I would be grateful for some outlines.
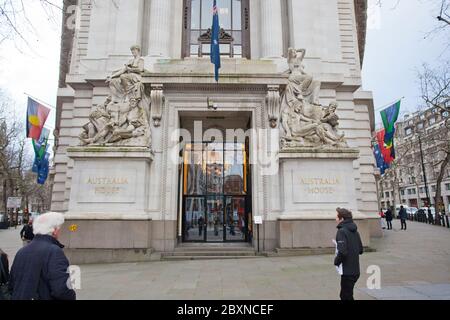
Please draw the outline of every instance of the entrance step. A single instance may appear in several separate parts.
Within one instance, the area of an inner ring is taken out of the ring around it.
[[[173,252],[166,252],[162,253],[162,260],[193,260],[216,259],[234,259],[253,258],[257,257],[255,249],[249,245],[221,244],[184,244],[175,248]]]
[[[251,256],[172,256],[163,254],[161,258],[161,260],[166,261],[176,261],[197,260],[224,260],[243,259],[247,259],[262,258],[259,256],[255,256],[257,255]]]

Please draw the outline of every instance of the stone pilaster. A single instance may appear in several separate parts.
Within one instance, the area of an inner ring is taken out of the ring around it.
[[[279,58],[283,56],[283,45],[282,22],[282,13],[281,0],[260,0],[261,24],[260,28],[261,32],[261,58]]]
[[[172,1],[162,0],[151,0],[150,4],[148,46],[148,56],[163,57],[169,57],[171,48],[171,31],[170,24],[172,13],[171,9]]]

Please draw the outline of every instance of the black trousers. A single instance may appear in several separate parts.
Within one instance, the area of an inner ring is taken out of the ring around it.
[[[392,228],[392,221],[387,221],[387,226],[388,230],[391,230]]]
[[[354,300],[353,293],[355,285],[358,280],[360,276],[359,275],[355,276],[351,276],[343,275],[341,277],[341,287],[340,298],[342,301],[353,300]]]
[[[407,228],[406,224],[406,220],[405,219],[401,219],[401,229],[404,230],[402,229],[406,230]]]

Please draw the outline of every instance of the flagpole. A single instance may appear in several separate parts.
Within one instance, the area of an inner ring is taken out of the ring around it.
[[[54,110],[56,110],[56,107],[55,107],[50,104],[35,97],[25,92],[24,93],[24,94],[33,99],[36,100],[36,101],[44,104],[48,107]]]
[[[389,106],[394,104],[395,102],[404,100],[405,98],[404,96],[399,99],[397,99],[385,105],[383,105],[383,106],[376,109],[373,111],[378,111],[383,109]]]

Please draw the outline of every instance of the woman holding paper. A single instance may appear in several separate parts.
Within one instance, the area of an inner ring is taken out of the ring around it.
[[[336,240],[337,253],[334,263],[339,269],[341,276],[341,289],[340,296],[341,300],[354,300],[353,295],[354,287],[360,276],[360,270],[359,257],[363,252],[363,245],[355,223],[354,224],[352,214],[348,209],[337,208],[337,214],[336,221],[338,222]]]

